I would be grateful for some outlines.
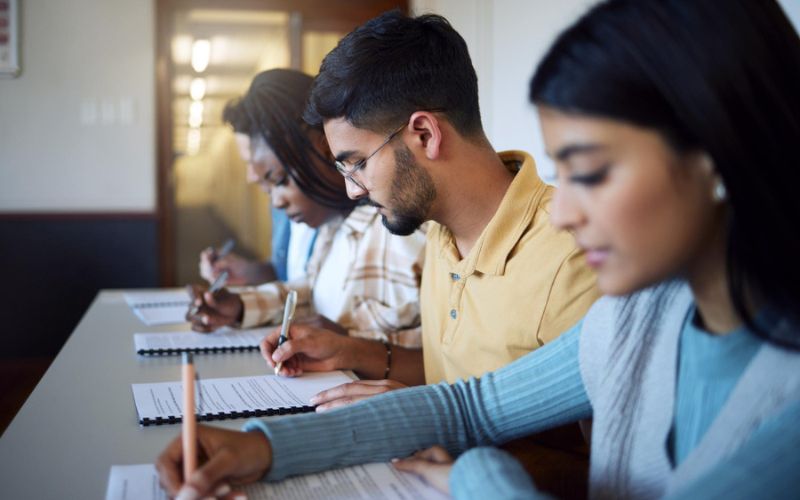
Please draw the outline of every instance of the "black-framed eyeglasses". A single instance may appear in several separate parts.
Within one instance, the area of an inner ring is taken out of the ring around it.
[[[335,163],[336,168],[346,179],[350,181],[362,190],[366,191],[366,188],[358,181],[353,176],[354,174],[365,167],[367,162],[385,146],[399,133],[407,126],[404,124],[387,136],[385,140],[369,155],[353,164],[349,170],[342,160],[336,160]]]

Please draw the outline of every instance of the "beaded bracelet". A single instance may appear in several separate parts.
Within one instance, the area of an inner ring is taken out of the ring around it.
[[[391,367],[392,355],[392,345],[386,341],[382,341],[386,349],[387,355],[387,363],[384,375],[384,379],[388,379],[389,377]]]

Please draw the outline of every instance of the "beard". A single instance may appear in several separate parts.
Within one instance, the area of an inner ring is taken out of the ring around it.
[[[428,220],[431,206],[436,197],[436,190],[431,177],[416,161],[407,146],[404,145],[394,151],[396,164],[395,173],[391,187],[391,206],[390,215],[382,215],[382,223],[393,234],[404,236],[410,235]]]

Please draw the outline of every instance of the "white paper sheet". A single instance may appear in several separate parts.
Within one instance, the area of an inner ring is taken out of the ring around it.
[[[235,330],[225,328],[212,333],[204,334],[190,331],[155,333],[134,333],[134,347],[136,352],[140,354],[156,354],[162,351],[172,351],[176,354],[180,351],[195,351],[203,349],[222,350],[236,350],[250,348],[258,348],[260,341],[265,337],[269,330],[268,328],[263,328],[247,330]]]
[[[186,290],[162,290],[147,292],[125,292],[125,300],[131,309],[143,323],[149,326],[156,325],[186,323],[185,316],[191,301]]]
[[[156,470],[154,466],[150,464],[143,465],[111,466],[106,496],[106,500],[169,500],[166,492],[160,487]]]
[[[249,500],[271,499],[284,500],[371,500],[375,499],[396,500],[422,499],[427,500],[443,500],[449,498],[413,475],[398,471],[390,464],[374,463],[289,478],[279,482],[258,482],[242,488]],[[107,491],[106,500],[125,500],[129,499],[156,500],[166,499],[166,495],[158,486],[157,474],[154,465],[112,466]]]
[[[207,418],[223,414],[227,416],[234,415],[244,412],[260,412],[271,410],[298,408],[310,405],[310,398],[321,391],[352,381],[351,377],[340,371],[335,372],[307,373],[300,377],[292,378],[270,375],[208,379],[200,379],[196,385],[196,413],[198,417]],[[132,385],[134,400],[140,423],[144,425],[157,422],[176,423],[182,414],[182,382],[169,382]]]

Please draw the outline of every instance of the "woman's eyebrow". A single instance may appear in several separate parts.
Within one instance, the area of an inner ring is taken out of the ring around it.
[[[588,143],[584,144],[570,144],[563,147],[558,150],[553,154],[547,154],[551,157],[558,161],[564,162],[568,160],[571,156],[579,154],[589,154],[604,149],[604,146],[597,144]]]

